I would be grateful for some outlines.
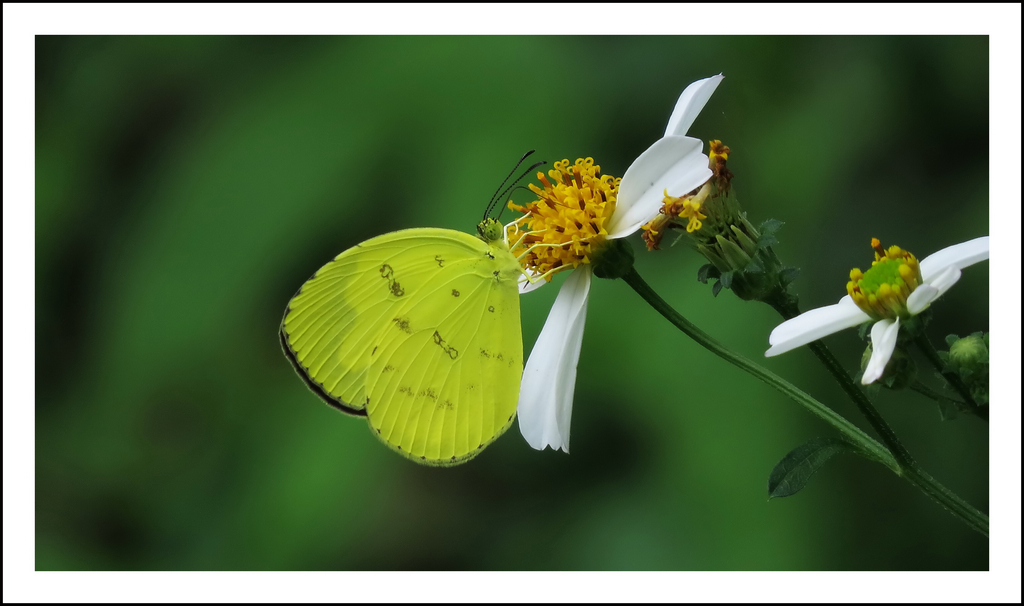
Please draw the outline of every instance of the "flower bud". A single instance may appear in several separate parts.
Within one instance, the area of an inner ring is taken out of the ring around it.
[[[949,354],[949,363],[959,369],[965,369],[976,370],[983,364],[987,365],[988,361],[988,348],[985,340],[980,333],[976,333],[957,340],[950,345]]]

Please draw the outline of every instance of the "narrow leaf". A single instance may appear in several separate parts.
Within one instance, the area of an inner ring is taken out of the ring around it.
[[[843,440],[831,438],[815,438],[791,451],[773,468],[768,481],[769,498],[790,496],[803,489],[812,475],[826,462],[837,454],[844,452],[856,452],[853,446]]]
[[[717,297],[723,288],[723,284],[720,280],[716,282],[715,283],[712,288],[712,293],[714,297]]]

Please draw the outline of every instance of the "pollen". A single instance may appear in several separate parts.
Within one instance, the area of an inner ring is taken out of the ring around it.
[[[554,169],[536,176],[542,187],[530,183],[529,188],[538,198],[522,206],[509,202],[509,208],[524,215],[507,227],[509,242],[513,243],[512,250],[525,268],[542,275],[548,280],[557,271],[591,263],[594,250],[605,242],[608,234],[606,223],[614,210],[620,179],[601,174],[599,166],[589,157],[570,164],[567,158],[554,164]]]
[[[850,280],[847,284],[847,292],[858,306],[875,319],[905,317],[909,315],[906,305],[907,298],[922,282],[919,263],[915,256],[897,246],[891,246],[887,249],[883,248],[878,239],[872,239],[871,244],[875,252],[875,258],[870,269],[863,272],[856,268],[850,271]]]

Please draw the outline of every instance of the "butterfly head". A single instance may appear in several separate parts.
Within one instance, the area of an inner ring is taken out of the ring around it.
[[[503,240],[505,231],[504,226],[496,219],[490,218],[486,218],[477,225],[477,229],[479,236],[485,241],[489,243]]]

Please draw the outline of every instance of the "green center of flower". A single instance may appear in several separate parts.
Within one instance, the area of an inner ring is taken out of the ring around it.
[[[875,258],[870,269],[864,272],[856,268],[850,271],[850,280],[847,285],[848,293],[856,304],[874,319],[909,317],[906,305],[907,297],[923,282],[918,261],[914,255],[896,246],[883,249],[878,239],[872,239],[872,246],[875,251]]]

